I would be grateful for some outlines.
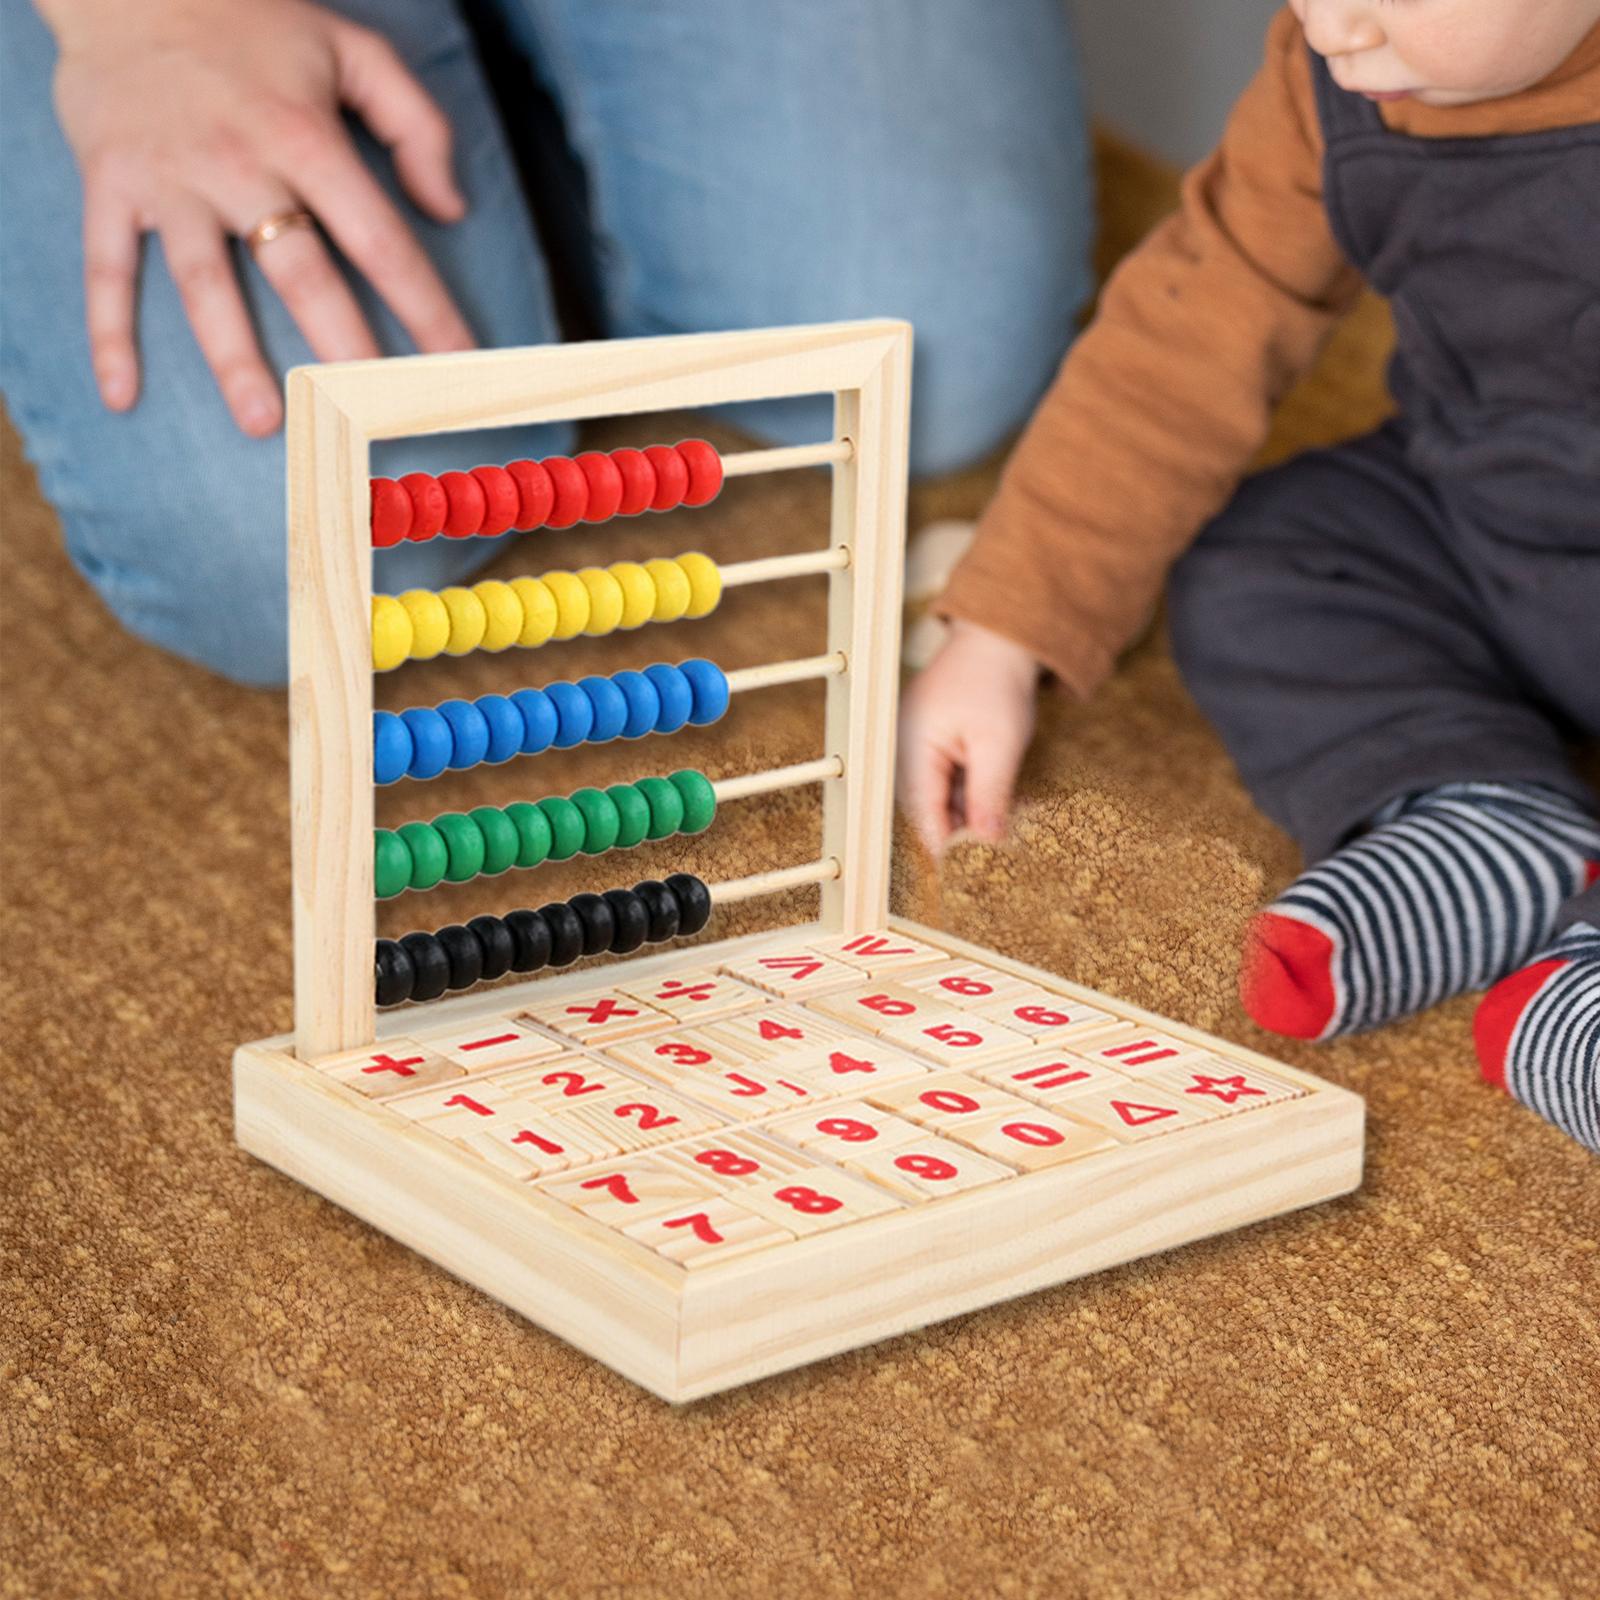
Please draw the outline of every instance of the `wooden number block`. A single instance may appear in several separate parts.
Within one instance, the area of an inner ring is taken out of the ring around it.
[[[1075,1038],[1117,1024],[1120,1020],[1107,1011],[1056,995],[1041,987],[1017,991],[973,1010],[975,1015],[998,1023],[1036,1043],[1061,1048]]]
[[[1117,1022],[1088,1033],[1075,1036],[1063,1047],[1074,1054],[1112,1066],[1131,1075],[1138,1074],[1144,1069],[1197,1057],[1206,1052],[1160,1030],[1129,1022]]]
[[[948,1133],[963,1122],[982,1123],[1006,1112],[1020,1116],[1033,1109],[1028,1102],[1001,1089],[959,1073],[944,1073],[922,1080],[871,1089],[863,1093],[868,1102],[935,1131]]]
[[[717,1197],[719,1189],[677,1164],[664,1163],[652,1155],[607,1164],[592,1171],[566,1177],[542,1184],[540,1191],[605,1225],[621,1229],[652,1215],[696,1205]]]
[[[1000,1062],[981,1063],[970,1069],[974,1076],[1029,1100],[1047,1105],[1086,1089],[1105,1088],[1131,1088],[1134,1081],[1128,1074],[1104,1064],[1065,1052],[1036,1049],[1025,1055]]]
[[[872,1034],[881,1035],[901,1025],[908,1025],[925,1018],[930,1021],[953,1012],[935,998],[894,984],[859,984],[848,989],[806,1001],[806,1008]]]
[[[720,970],[772,995],[802,999],[859,984],[861,976],[858,970],[842,962],[806,951],[796,953],[776,953],[748,958],[722,966]]]
[[[604,1054],[662,1083],[677,1084],[700,1069],[725,1070],[741,1069],[753,1064],[757,1058],[714,1036],[706,1029],[683,1029],[665,1034],[655,1034],[607,1046]]]
[[[593,1057],[573,1056],[496,1075],[490,1082],[541,1108],[585,1103],[595,1098],[641,1087],[639,1081],[619,1066],[614,1067]]]
[[[471,1073],[476,1073],[553,1058],[570,1049],[570,1045],[509,1018],[495,1018],[465,1028],[457,1025],[448,1030],[420,1035],[421,1042]]]
[[[738,1203],[803,1237],[900,1208],[901,1202],[885,1189],[836,1168],[812,1166],[778,1180],[749,1185],[739,1192]]]
[[[1305,1090],[1251,1066],[1243,1067],[1215,1056],[1203,1056],[1178,1063],[1169,1063],[1141,1072],[1139,1081],[1164,1089],[1187,1101],[1217,1107],[1225,1115],[1277,1103],[1304,1095]]]
[[[716,1126],[718,1119],[680,1097],[640,1084],[628,1092],[559,1108],[550,1108],[548,1114],[562,1128],[592,1130],[597,1136],[615,1143],[622,1152],[638,1151]]]
[[[936,996],[945,1004],[964,1010],[979,1008],[1031,987],[1026,981],[974,961],[955,960],[930,968],[909,972],[896,980],[910,988]]]
[[[801,1148],[837,1161],[852,1152],[895,1147],[926,1136],[916,1124],[863,1101],[852,1100],[779,1118],[763,1129]]]
[[[944,951],[904,936],[882,931],[877,931],[814,941],[807,948],[854,967],[873,978],[940,963],[948,959]]]
[[[1016,1177],[1016,1168],[947,1139],[924,1131],[922,1138],[886,1149],[870,1149],[840,1157],[841,1163],[902,1197],[915,1200],[932,1199]]]
[[[884,1035],[888,1040],[942,1066],[959,1066],[1000,1060],[1026,1052],[1033,1046],[1031,1040],[1007,1027],[970,1013],[943,1011],[932,1017],[922,1017],[892,1026]]]
[[[935,1070],[927,1063],[877,1041],[842,1039],[836,1043],[783,1059],[783,1072],[788,1076],[825,1094],[864,1093],[870,1088],[890,1083],[926,1077]]]
[[[319,1058],[310,1064],[319,1071],[371,1098],[383,1098],[464,1077],[466,1070],[431,1048],[411,1039],[395,1039],[381,1046]]]
[[[795,1240],[795,1232],[755,1213],[723,1196],[681,1208],[675,1208],[631,1224],[623,1230],[626,1236],[646,1244],[666,1258],[692,1269]]]
[[[527,1103],[514,1100],[509,1091],[500,1090],[498,1094],[479,1092],[479,1085],[463,1080],[455,1081],[390,1099],[386,1103],[391,1110],[446,1137],[453,1137],[485,1127],[500,1114],[500,1105],[508,1100],[524,1110],[531,1110]]]
[[[1051,1108],[1059,1114],[1107,1131],[1123,1142],[1135,1142],[1204,1122],[1221,1113],[1221,1107],[1214,1110],[1187,1103],[1165,1089],[1143,1083],[1131,1083],[1122,1088],[1092,1087],[1056,1100]]]
[[[587,1044],[599,1044],[632,1037],[671,1025],[673,1019],[666,1013],[618,989],[595,991],[546,1004],[521,1014],[563,1036]]]
[[[803,1006],[770,1003],[757,1010],[707,1025],[704,1036],[725,1042],[751,1059],[773,1061],[786,1060],[792,1055],[809,1055],[817,1047],[850,1037],[843,1027]]]
[[[815,1160],[755,1130],[729,1130],[685,1141],[652,1154],[653,1162],[692,1173],[699,1183],[708,1184],[717,1192],[733,1193],[758,1184],[779,1184],[786,1178],[815,1166]]]
[[[531,1110],[514,1114],[506,1107],[501,1115],[482,1128],[456,1133],[456,1142],[520,1176],[546,1176],[623,1154],[624,1145],[615,1128],[567,1124],[543,1111]],[[490,1147],[502,1146],[512,1157],[496,1159]]]
[[[751,1008],[763,1002],[763,995],[737,979],[717,972],[696,972],[663,977],[646,983],[620,985],[620,990],[682,1022],[707,1021]]]
[[[953,1140],[1025,1171],[1035,1171],[1084,1157],[1115,1146],[1118,1140],[1107,1130],[1072,1121],[1047,1108],[1025,1104],[1022,1110],[955,1122],[945,1130]]]
[[[761,1065],[719,1072],[704,1070],[683,1078],[675,1086],[677,1092],[734,1119],[742,1121],[769,1115],[816,1097],[817,1091],[802,1081],[790,1077],[778,1066]]]

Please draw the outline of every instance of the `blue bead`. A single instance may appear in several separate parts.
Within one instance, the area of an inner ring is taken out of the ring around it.
[[[405,710],[400,715],[412,739],[413,752],[407,775],[417,779],[430,779],[439,775],[449,764],[453,749],[453,737],[450,725],[437,709],[429,707],[418,707]]]
[[[503,763],[520,752],[525,732],[524,720],[517,707],[506,697],[495,694],[478,697],[473,703],[482,715],[488,727],[489,735],[488,746],[483,760],[491,764]]]
[[[440,703],[437,709],[446,720],[451,730],[453,745],[449,767],[460,770],[473,767],[483,761],[488,749],[490,733],[486,717],[470,702],[458,698]]]
[[[558,726],[556,708],[546,693],[538,689],[524,689],[513,694],[509,699],[521,716],[524,729],[520,750],[523,755],[537,754],[549,748],[554,741]]]
[[[711,724],[721,718],[728,709],[730,693],[727,679],[721,668],[705,658],[693,658],[680,663],[679,669],[690,683],[693,699],[693,707],[689,719],[695,725]]]
[[[693,697],[689,679],[677,667],[663,663],[658,663],[645,668],[645,675],[656,689],[660,700],[660,708],[655,725],[655,732],[667,734],[679,731],[689,719],[693,704]]]
[[[413,748],[411,735],[402,719],[392,712],[376,711],[373,715],[374,763],[374,783],[379,784],[390,784],[405,776],[412,760]]]
[[[653,731],[660,713],[660,697],[655,685],[642,673],[626,669],[612,675],[612,681],[624,696],[628,709],[627,719],[620,735],[628,739],[640,738]]]
[[[558,726],[554,742],[557,748],[568,748],[582,743],[587,739],[594,720],[594,710],[588,696],[575,683],[557,682],[546,687],[545,692],[556,707]]]
[[[609,677],[594,675],[579,680],[578,686],[590,700],[594,715],[588,738],[589,742],[598,743],[607,742],[621,735],[628,719],[628,703],[622,692]]]

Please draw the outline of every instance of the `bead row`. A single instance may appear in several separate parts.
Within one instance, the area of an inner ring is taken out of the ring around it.
[[[727,710],[730,692],[725,674],[711,661],[695,657],[680,664],[656,663],[640,671],[630,670],[501,695],[489,694],[472,701],[454,698],[436,706],[374,712],[374,783],[387,785],[403,777],[430,780],[448,769],[462,770],[557,748],[676,732],[687,724],[701,726],[716,722]]]
[[[696,834],[707,828],[715,817],[716,796],[709,778],[695,769],[682,769],[666,777],[649,777],[600,789],[586,786],[565,797],[555,796],[501,807],[481,806],[468,813],[451,813],[375,832],[375,890],[378,898],[390,898],[408,889],[429,890],[442,881],[459,882],[570,858],[579,853],[595,855],[679,834]]]
[[[480,649],[496,653],[514,646],[530,648],[583,635],[598,636],[647,623],[701,618],[717,607],[723,587],[717,564],[701,552],[687,552],[677,557],[547,573],[508,581],[485,580],[468,587],[454,586],[438,591],[415,589],[397,595],[374,595],[372,603],[372,664],[375,671],[388,671],[408,660],[428,660],[443,652],[458,657]]]
[[[397,480],[375,476],[371,481],[371,534],[374,547],[390,547],[407,540],[419,542],[436,537],[496,536],[511,530],[565,529],[578,523],[707,504],[720,490],[724,475],[718,451],[704,440],[685,440],[674,446],[584,452],[574,458],[558,456],[440,474],[412,473]]]
[[[376,1003],[382,1007],[435,999],[449,989],[462,989],[515,972],[529,973],[547,966],[563,967],[582,956],[631,953],[645,943],[658,943],[699,932],[709,920],[712,899],[705,882],[691,874],[677,872],[663,881],[645,880],[632,887],[583,894],[533,910],[515,910],[502,917],[487,914],[431,932],[410,932],[398,940],[378,940],[375,959]]]

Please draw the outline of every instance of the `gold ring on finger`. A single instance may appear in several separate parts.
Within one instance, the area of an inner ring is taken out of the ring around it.
[[[303,209],[294,209],[272,214],[255,225],[244,237],[245,242],[253,254],[258,253],[261,247],[283,234],[295,229],[313,227],[314,220],[310,212]]]

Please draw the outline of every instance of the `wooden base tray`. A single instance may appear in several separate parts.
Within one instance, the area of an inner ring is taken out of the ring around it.
[[[812,926],[679,950],[382,1016],[374,1047],[306,1064],[280,1038],[240,1047],[233,1066],[239,1144],[668,1401],[683,1402],[1049,1285],[1348,1192],[1361,1181],[1364,1103],[1356,1096],[1289,1067],[916,924],[899,921],[850,941]]]

